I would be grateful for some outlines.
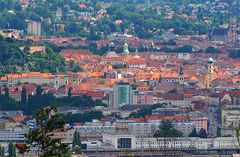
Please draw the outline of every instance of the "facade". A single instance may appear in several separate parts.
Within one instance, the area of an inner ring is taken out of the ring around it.
[[[196,117],[192,119],[191,118],[191,122],[193,122],[197,132],[198,132],[202,129],[203,129],[207,130],[205,131],[208,132],[208,118],[206,117]]]
[[[54,139],[61,139],[61,142],[64,143],[72,143],[73,139],[74,132],[73,131],[75,130],[70,130],[66,132],[53,132],[51,138]]]
[[[12,29],[3,29],[5,30],[0,30],[0,34],[5,38],[13,38],[18,39],[20,35],[22,32],[18,30]]]
[[[26,138],[25,137],[26,131],[0,131],[0,143],[4,143],[15,142],[25,142]]]
[[[190,137],[168,138],[137,138],[133,135],[119,134],[118,135],[114,134],[104,134],[103,137],[103,143],[113,145],[115,149],[127,148],[128,149],[163,149],[161,150],[168,149],[177,149],[181,150],[188,149],[199,149],[203,150],[212,149],[228,149],[230,148],[235,149],[239,147],[238,143],[236,138],[232,137],[228,137],[208,138],[209,139],[204,138]]]
[[[152,111],[152,115],[160,115],[169,116],[173,116],[177,114],[180,114],[181,112],[182,111],[178,108],[158,108],[153,110]]]
[[[213,28],[211,33],[210,36],[211,41],[218,43],[224,43],[228,41],[228,29],[224,28]]]
[[[211,58],[209,58],[207,64],[207,70],[206,83],[206,87],[207,89],[212,88],[212,82],[214,79],[214,60]]]
[[[151,122],[151,123],[149,122],[145,122],[147,123],[129,123],[128,126],[130,134],[132,134],[136,136],[137,137],[153,137],[154,133],[157,131],[159,124],[160,123],[155,123]]]
[[[94,135],[102,135],[104,133],[114,133],[115,131],[115,125],[111,124],[112,123],[107,123],[103,124],[98,122],[94,122],[92,123],[88,122],[81,126],[74,126],[73,128],[80,133],[81,136]]]
[[[28,34],[36,35],[37,36],[41,36],[41,23],[36,21],[30,21],[28,22],[28,26],[27,30]]]
[[[115,129],[116,133],[120,133],[123,134],[121,133],[125,134],[129,133],[129,123],[133,123],[136,121],[130,120],[117,120],[115,123]]]
[[[145,68],[147,66],[146,62],[144,58],[131,58],[133,59],[129,59],[127,63],[127,66],[130,68]]]
[[[153,100],[153,104],[162,103],[171,104],[173,106],[181,107],[186,108],[191,106],[192,100],[191,98],[187,98],[173,99],[175,98],[170,99],[160,98],[162,97],[158,98],[160,97],[154,97]]]
[[[135,91],[134,92],[132,100],[133,98],[133,104],[153,104],[153,95],[147,93]]]
[[[115,108],[119,108],[121,106],[128,104],[132,104],[132,88],[130,84],[126,82],[121,81],[114,84],[114,92],[113,103],[114,101],[113,106]]]
[[[132,149],[136,148],[135,141],[136,139],[134,135],[130,135],[122,134],[124,135],[118,134],[103,134],[103,143],[113,145],[115,149],[119,149],[123,148],[128,149]]]
[[[18,84],[19,83],[30,83],[39,85],[46,84],[50,84],[54,85],[55,88],[58,88],[63,85],[67,85],[68,83],[68,76],[66,75],[53,75],[49,73],[31,72],[30,73],[16,74],[7,74],[1,78],[1,80],[0,85],[4,86],[14,86]]]
[[[239,123],[240,118],[239,116],[240,112],[239,108],[240,110],[240,106],[225,106],[227,107],[223,108],[221,113],[222,125],[224,127],[229,127],[227,128],[236,127]]]
[[[185,82],[184,76],[183,69],[184,68],[180,67],[179,74],[179,78],[178,83],[181,85],[183,85]]]
[[[194,123],[188,122],[177,122],[179,123],[174,123],[174,125],[175,129],[176,129],[182,132],[185,137],[188,137],[190,133],[191,133],[195,126],[194,127]]]

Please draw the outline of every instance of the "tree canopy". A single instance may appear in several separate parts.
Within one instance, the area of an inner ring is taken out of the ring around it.
[[[162,120],[158,130],[155,132],[154,137],[183,137],[183,133],[174,128],[174,126],[170,120]]]
[[[36,147],[36,146],[40,148],[40,156],[45,157],[70,157],[70,148],[68,144],[64,143],[62,143],[62,139],[54,136],[54,135],[58,133],[66,132],[71,128],[66,128],[65,126],[66,122],[63,119],[59,118],[58,114],[55,114],[57,108],[53,107],[46,107],[48,108],[43,108],[38,111],[36,115],[37,128],[33,130],[31,130],[27,136],[27,144],[31,147]]]

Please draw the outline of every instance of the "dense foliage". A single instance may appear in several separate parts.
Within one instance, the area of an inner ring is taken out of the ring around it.
[[[98,0],[84,1],[78,2],[80,1],[58,0],[42,0],[30,1],[28,8],[22,8],[18,0],[0,0],[0,8],[2,11],[0,14],[0,28],[12,28],[26,31],[27,25],[26,20],[33,20],[42,22],[43,35],[59,35],[70,36],[77,35],[81,37],[86,37],[90,40],[98,40],[107,35],[114,32],[119,32],[123,33],[126,32],[130,34],[136,35],[141,38],[148,38],[160,35],[167,30],[172,29],[175,34],[183,35],[190,34],[207,34],[211,27],[226,23],[231,12],[227,12],[227,9],[216,8],[214,9],[208,9],[204,6],[198,6],[197,11],[190,5],[191,3],[198,4],[207,4],[208,7],[212,7],[204,1],[199,1],[193,0],[187,1],[181,0],[177,1],[161,0],[137,0],[133,1],[125,0],[106,0],[102,1]],[[103,14],[103,17],[99,19],[97,17],[102,10],[101,2],[109,2],[112,4],[106,8],[107,12]],[[84,18],[78,18],[84,13],[88,14],[92,17],[98,19],[93,22],[92,20],[84,20]],[[61,30],[55,28],[56,24],[65,24],[65,28]],[[116,25],[115,20],[121,20],[122,23]],[[174,12],[171,18],[168,18],[170,11]],[[236,8],[239,8],[240,4],[236,2]],[[80,7],[80,4],[84,4],[84,7]],[[225,2],[231,4],[230,0]],[[206,22],[205,20],[209,20],[211,22]],[[129,5],[121,5],[126,3]]]
[[[233,52],[232,50],[229,54],[229,57],[234,58],[240,58],[240,50],[235,50]]]
[[[4,39],[5,38],[0,37],[0,76],[7,73],[14,73],[30,71],[47,72],[56,73],[57,71],[64,72],[65,70],[65,63],[64,58],[61,57],[59,53],[55,52],[48,46],[46,46],[46,53],[39,53],[29,54],[29,48],[33,43],[29,42],[31,43],[28,44],[25,42],[16,41],[12,39],[8,38]],[[22,50],[20,50],[19,46],[23,46],[26,47]]]
[[[31,131],[27,134],[27,143],[29,147],[33,147],[40,148],[41,153],[40,156],[43,157],[70,157],[70,148],[68,144],[64,143],[61,142],[62,139],[55,136],[54,137],[55,133],[59,133],[66,132],[71,129],[65,127],[66,122],[62,119],[56,114],[55,115],[56,109],[55,107],[47,107],[49,108],[44,108],[39,110],[36,115],[37,128],[33,130],[29,130]]]
[[[158,130],[155,132],[154,137],[183,137],[183,133],[174,128],[174,126],[170,120],[162,120]]]
[[[92,108],[96,106],[105,106],[107,105],[103,104],[101,100],[96,100],[94,101],[91,97],[87,96],[71,96],[71,89],[68,93],[68,96],[60,98],[56,98],[51,92],[45,93],[43,91],[41,86],[37,86],[36,90],[36,94],[32,95],[33,94],[29,94],[27,99],[26,93],[26,89],[24,87],[21,93],[21,101],[19,101],[19,102],[14,99],[9,97],[7,90],[9,88],[5,88],[5,93],[4,95],[0,95],[0,110],[18,110],[22,109],[26,114],[32,114],[36,112],[38,110],[43,107],[50,106],[58,105],[59,106],[68,106],[82,108],[87,109]],[[95,115],[97,120],[100,116],[97,111],[96,114],[92,116],[94,120]],[[85,115],[87,118],[87,114],[92,114],[93,113],[86,113],[83,116],[83,122],[85,119]],[[79,119],[79,121],[82,121],[82,119]]]
[[[166,104],[155,104],[150,107],[148,108],[141,108],[140,110],[136,112],[132,112],[129,116],[129,118],[138,118],[142,117],[143,118],[148,115],[152,115],[152,110],[159,108],[164,108],[164,105]]]
[[[93,119],[101,119],[103,117],[102,112],[98,111],[88,111],[90,112],[79,113],[67,115],[63,115],[62,117],[67,123],[74,122],[82,122],[80,123],[87,122],[92,122]]]

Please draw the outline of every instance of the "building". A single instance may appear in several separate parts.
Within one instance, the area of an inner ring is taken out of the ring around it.
[[[0,143],[8,143],[12,141],[13,142],[18,142],[20,143],[25,142],[26,138],[25,136],[27,132],[22,130],[17,131],[11,130],[3,130],[5,131],[0,131]]]
[[[161,150],[168,149],[175,149],[173,150],[180,149],[178,150],[197,149],[203,150],[212,149],[236,149],[239,147],[238,143],[237,138],[233,137],[229,137],[207,138],[188,137],[158,138],[144,138],[140,137],[138,138],[133,135],[127,134],[104,134],[103,137],[103,143],[111,145],[116,149],[163,149]]]
[[[115,149],[123,149],[121,148],[128,149],[132,149],[136,148],[136,143],[135,141],[136,139],[134,135],[131,135],[127,134],[129,135],[123,134],[125,135],[117,134],[103,134],[103,143],[113,145]]]
[[[185,137],[188,137],[191,133],[195,126],[194,127],[194,123],[188,122],[176,122],[178,123],[174,123],[174,125],[175,129],[176,129],[181,132],[182,132]]]
[[[206,83],[206,87],[207,89],[212,88],[212,82],[214,79],[214,61],[211,57],[208,59],[207,66],[207,70]]]
[[[67,85],[68,83],[68,76],[66,75],[53,75],[50,73],[31,72],[30,72],[29,73],[15,74],[7,74],[2,77],[1,77],[0,81],[0,85],[5,86],[14,86],[18,84],[19,83],[27,83],[40,85],[45,84],[51,84],[56,88],[58,88],[63,85]]]
[[[179,79],[178,83],[181,85],[183,85],[185,82],[184,76],[183,69],[184,68],[180,67],[179,73],[178,77],[179,75]]]
[[[108,122],[102,123],[101,123],[97,121],[98,122],[87,122],[83,125],[78,126],[74,126],[73,128],[80,133],[81,136],[88,136],[92,135],[96,136],[100,136],[105,133],[114,133],[115,131],[115,125],[112,124]]]
[[[27,30],[28,34],[39,36],[41,36],[41,23],[36,21],[30,21],[28,22],[28,26]]]
[[[222,43],[226,43],[228,40],[228,29],[224,28],[213,28],[210,34],[210,37],[211,41],[222,44]]]
[[[127,41],[126,41],[124,45],[124,52],[123,52],[125,56],[129,56],[129,51]]]
[[[143,122],[141,123],[129,123],[128,126],[130,135],[131,134],[136,136],[137,137],[153,137],[154,133],[157,131],[159,124],[160,123],[150,122]]]
[[[113,102],[114,102],[112,107],[116,108],[120,108],[118,107],[128,104],[132,104],[132,88],[130,84],[126,82],[121,81],[114,84],[114,93]]]
[[[46,53],[46,47],[44,46],[30,46],[29,48],[29,52],[30,54],[37,53]],[[19,48],[23,51],[25,47],[21,47]]]
[[[136,91],[134,91],[133,96],[132,100],[133,98],[133,104],[153,104],[153,95],[148,93]]]
[[[208,131],[208,118],[206,117],[193,117],[195,118],[190,118],[190,122],[191,120],[192,124],[193,122],[195,127],[197,132],[198,132],[202,129],[204,129],[207,133]]]
[[[173,116],[181,113],[181,110],[178,108],[158,108],[153,110],[152,111],[152,115],[160,115],[169,116]]]
[[[5,38],[13,38],[18,39],[19,38],[21,33],[23,32],[18,30],[12,29],[2,29],[4,30],[0,30],[0,34]]]
[[[122,120],[120,119],[116,121],[115,124],[116,133],[121,133],[125,134],[129,133],[129,123],[133,123],[136,121],[132,120],[123,120],[125,119]]]

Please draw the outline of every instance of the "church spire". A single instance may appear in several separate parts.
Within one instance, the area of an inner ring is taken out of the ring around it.
[[[136,47],[135,53],[133,58],[140,58],[139,54],[138,56],[138,51]]]
[[[129,55],[129,51],[127,41],[126,39],[124,46],[124,55],[127,56]]]

